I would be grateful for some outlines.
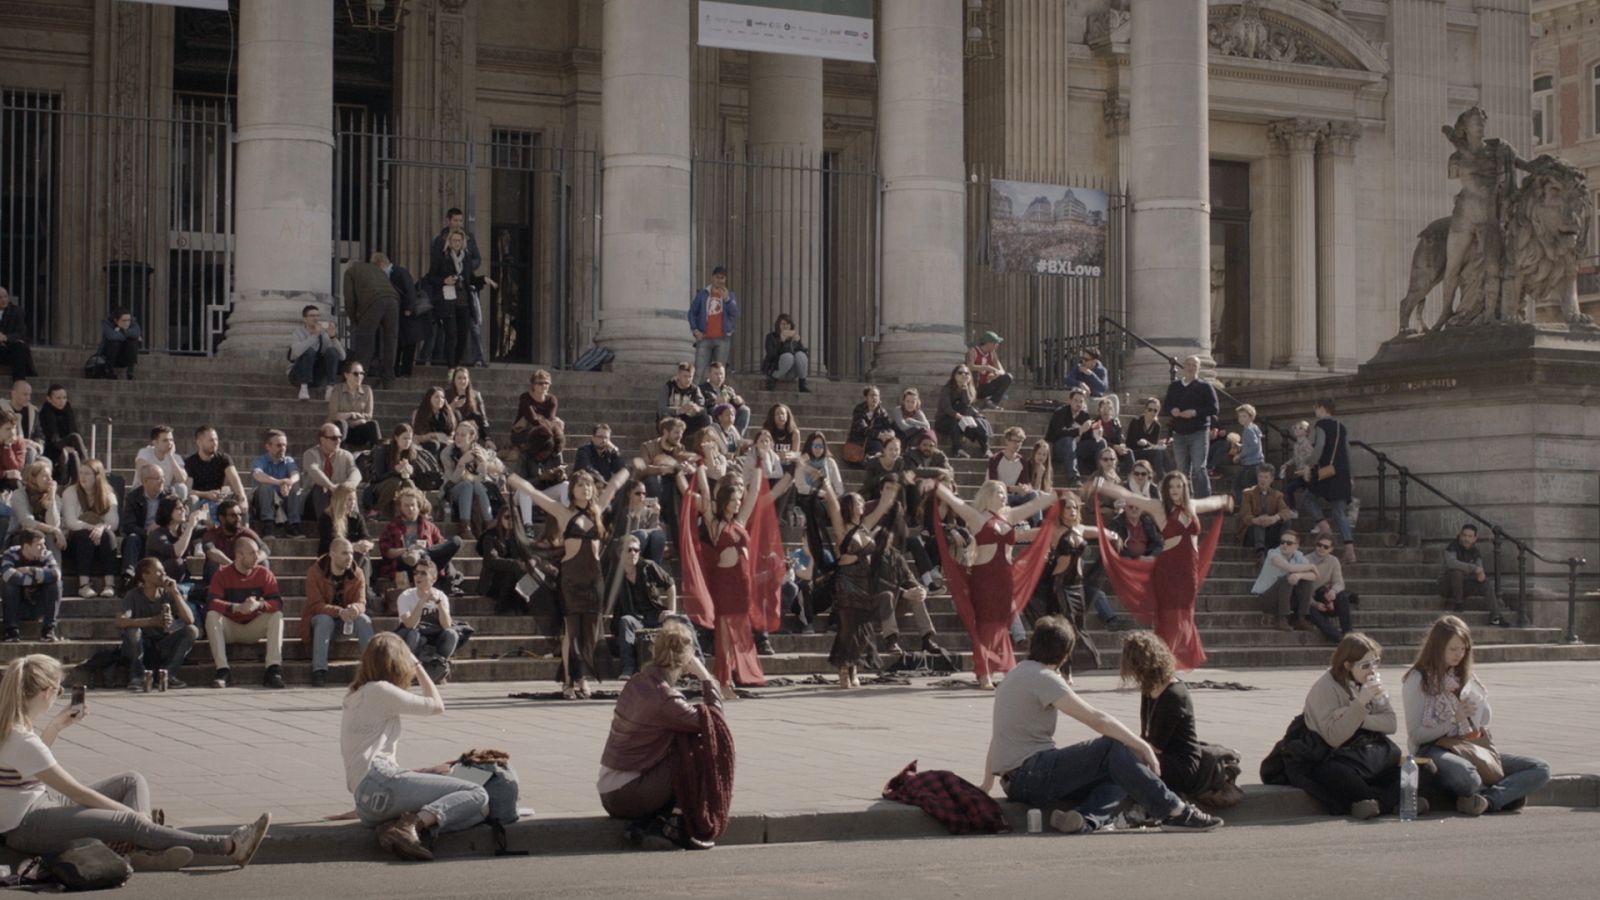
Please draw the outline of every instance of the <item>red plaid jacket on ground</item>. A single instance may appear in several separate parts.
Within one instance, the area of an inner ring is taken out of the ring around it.
[[[919,807],[944,825],[951,834],[984,833],[1010,832],[1010,827],[998,802],[974,785],[949,770],[934,770],[920,773],[916,771],[917,762],[913,761],[885,785],[883,798]]]

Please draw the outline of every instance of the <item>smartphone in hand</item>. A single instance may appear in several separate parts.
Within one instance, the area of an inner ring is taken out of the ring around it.
[[[86,706],[86,686],[81,685],[74,687],[71,697],[69,712],[80,717]]]

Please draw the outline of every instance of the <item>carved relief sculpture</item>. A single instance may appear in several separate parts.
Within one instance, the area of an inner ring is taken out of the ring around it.
[[[1264,17],[1258,0],[1244,0],[1229,11],[1216,10],[1208,27],[1208,41],[1212,50],[1220,55],[1279,62],[1331,66],[1337,64],[1328,54],[1298,33]]]

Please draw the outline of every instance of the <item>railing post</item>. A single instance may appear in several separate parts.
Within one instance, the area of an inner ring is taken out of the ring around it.
[[[1496,524],[1492,532],[1494,584],[1494,588],[1497,597],[1503,598],[1505,596],[1501,574],[1500,559],[1502,544],[1505,534],[1502,528]],[[1519,606],[1519,613],[1523,608]]]
[[[1526,546],[1519,541],[1517,545],[1518,549],[1517,563],[1518,571],[1518,609],[1526,609],[1526,559],[1527,551]]]
[[[1387,492],[1386,488],[1387,472],[1387,458],[1380,453],[1377,457],[1378,487],[1378,515],[1377,524],[1380,529],[1387,528],[1389,524],[1387,505]]]
[[[1398,470],[1399,486],[1399,511],[1398,532],[1399,542],[1402,546],[1406,543],[1408,536],[1408,486],[1409,480],[1408,471],[1401,466]]]
[[[1569,581],[1567,627],[1564,641],[1568,644],[1578,644],[1582,642],[1577,632],[1576,616],[1577,612],[1577,590],[1576,586],[1577,570],[1585,561],[1578,558],[1568,558],[1567,563],[1569,570],[1568,581]]]

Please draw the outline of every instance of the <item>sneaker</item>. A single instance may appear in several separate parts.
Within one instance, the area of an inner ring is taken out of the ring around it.
[[[85,580],[80,588],[79,593],[80,598],[87,599],[93,598],[97,596],[96,590]]]
[[[308,385],[302,384],[297,395],[297,400],[302,401],[310,401],[310,396]]]
[[[102,588],[99,593],[100,598],[112,598],[116,596],[116,592],[113,586],[108,581]]]
[[[1456,804],[1457,811],[1465,815],[1475,817],[1483,815],[1489,808],[1489,803],[1486,797],[1480,794],[1474,794],[1469,796],[1458,797]]]
[[[227,688],[231,683],[231,678],[229,669],[224,668],[216,670],[212,685],[213,688],[218,689]]]
[[[10,628],[5,630],[4,643],[18,643],[22,641],[20,630],[16,628]]]
[[[769,638],[763,636],[756,644],[756,648],[758,656],[772,656],[776,655]]]
[[[413,861],[431,861],[434,857],[433,852],[423,845],[417,829],[417,813],[408,812],[380,827],[378,841],[380,848],[390,852],[402,860]]]
[[[162,850],[136,850],[128,854],[127,858],[134,871],[177,871],[193,862],[194,853],[189,847],[175,846]]]
[[[56,642],[60,639],[57,633],[54,625],[44,625],[41,629],[40,641],[48,643]]]
[[[127,691],[137,693],[145,692],[142,677],[140,678],[131,678],[126,687]]]
[[[169,673],[166,684],[167,690],[178,690],[188,688],[187,684],[175,676]]]
[[[1354,818],[1360,820],[1368,820],[1377,817],[1380,813],[1380,808],[1378,802],[1372,799],[1363,799],[1352,804],[1350,814]]]
[[[883,640],[883,647],[882,652],[887,653],[900,653],[904,651],[899,642],[898,635],[886,635]]]
[[[268,688],[277,689],[285,688],[285,684],[282,678],[279,666],[274,665],[267,668],[263,678],[263,685]]]
[[[1357,561],[1357,557],[1354,543],[1345,543],[1342,558],[1342,564],[1348,566],[1355,565]]]
[[[1193,831],[1198,832],[1211,831],[1224,825],[1223,819],[1204,812],[1192,804],[1186,804],[1179,812],[1162,821],[1160,826],[1163,831]]]
[[[1050,814],[1049,823],[1051,829],[1061,833],[1070,834],[1077,834],[1084,833],[1086,824],[1084,817],[1077,810],[1055,810]]]
[[[1505,628],[1514,627],[1506,619],[1498,615],[1490,617],[1487,623],[1489,626]]]
[[[289,523],[284,526],[284,535],[289,538],[299,538],[303,535],[301,523]]]
[[[311,674],[311,686],[319,688],[326,686],[328,674],[327,670],[314,670]]]
[[[328,402],[331,398],[334,389],[334,385],[329,385],[324,389],[323,402]]]
[[[255,822],[235,829],[230,835],[234,848],[229,855],[231,860],[242,869],[249,864],[258,850],[266,835],[271,823],[271,813],[263,813]]]

